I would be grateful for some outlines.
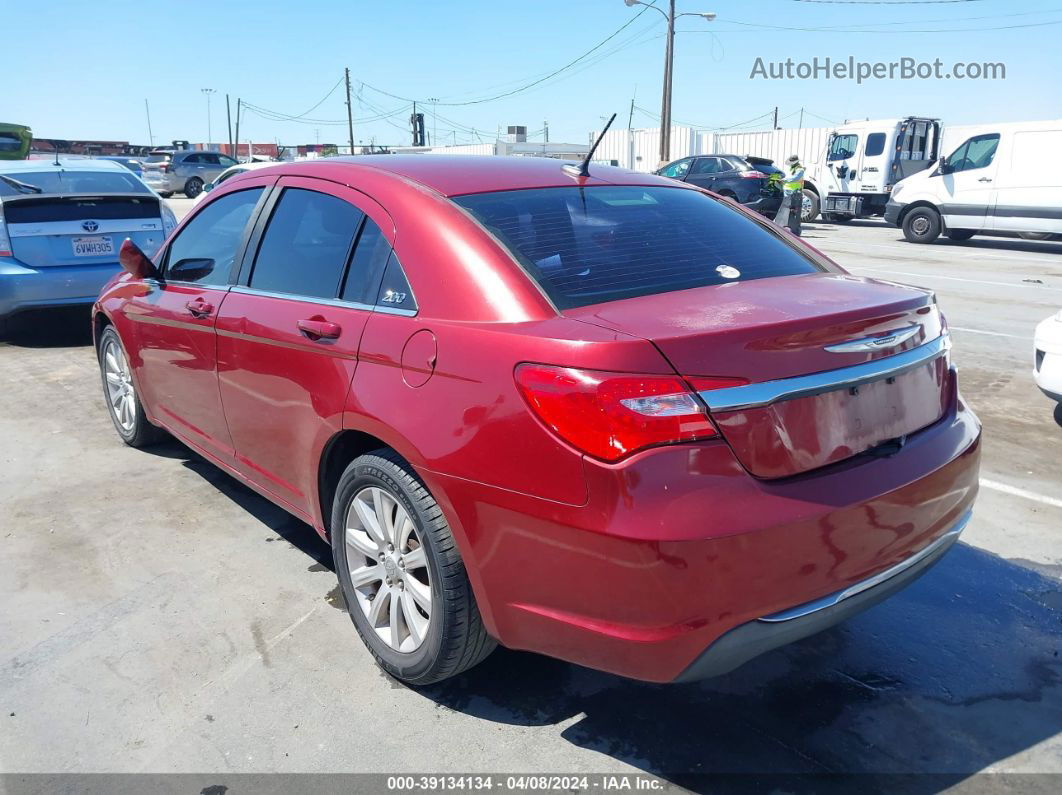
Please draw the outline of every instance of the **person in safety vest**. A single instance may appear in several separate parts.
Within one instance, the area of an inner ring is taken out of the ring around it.
[[[801,164],[798,155],[794,154],[787,159],[788,174],[784,176],[777,175],[778,181],[782,181],[783,195],[783,201],[774,219],[775,223],[781,226],[787,226],[795,235],[800,236],[801,232],[801,215],[803,200],[803,186],[805,170]]]

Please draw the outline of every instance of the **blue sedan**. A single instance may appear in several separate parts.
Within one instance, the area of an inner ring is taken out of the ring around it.
[[[153,253],[176,226],[176,218],[160,197],[133,173],[119,163],[97,160],[27,160],[0,162],[0,330],[12,315],[29,309],[92,304],[104,284],[119,270],[118,251],[123,240],[130,237],[142,250]]]

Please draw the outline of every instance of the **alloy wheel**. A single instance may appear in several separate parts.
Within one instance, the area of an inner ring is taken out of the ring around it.
[[[109,408],[116,422],[125,433],[131,433],[134,429],[136,418],[136,398],[129,365],[122,348],[115,340],[111,339],[106,342],[103,353],[103,363]]]
[[[398,652],[409,653],[420,647],[427,635],[431,620],[432,606],[431,576],[423,544],[415,523],[399,500],[384,488],[367,486],[356,494],[350,504],[345,521],[345,544],[348,568],[357,603],[373,629],[383,642]]]

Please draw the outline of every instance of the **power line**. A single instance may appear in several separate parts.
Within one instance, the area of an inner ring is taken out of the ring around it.
[[[1012,25],[974,28],[944,28],[922,29],[882,30],[872,30],[852,28],[783,26],[747,22],[735,20],[721,20],[727,23],[761,30],[765,29],[804,32],[895,34],[926,33],[957,33],[991,31],[1040,27],[1062,24],[1062,20],[1051,20],[1047,21]],[[693,30],[679,31],[683,33],[707,33],[720,34],[740,32],[745,32],[723,29],[713,31]]]
[[[474,105],[494,101],[526,91],[556,76],[579,63],[613,39],[637,20],[651,7],[655,5],[656,0],[653,0],[611,34],[594,46],[570,62],[548,74],[522,86],[493,96],[459,102],[440,102],[436,104],[451,107]],[[411,98],[400,96],[383,90],[362,81],[362,85],[376,92],[402,101],[413,102]]]

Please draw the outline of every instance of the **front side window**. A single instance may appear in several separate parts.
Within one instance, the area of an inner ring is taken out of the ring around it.
[[[844,134],[842,135],[834,135],[831,140],[827,158],[828,161],[846,160],[855,156],[857,145],[858,147],[858,136],[854,134]]]
[[[700,192],[677,187],[597,186],[522,190],[460,196],[452,199],[471,214],[505,245],[558,308],[564,309],[638,296],[738,281],[821,271],[819,266],[774,234],[724,204]]]
[[[957,172],[978,169],[986,167],[992,162],[999,142],[999,134],[986,134],[972,137],[966,141],[948,158],[949,172]]]
[[[227,167],[236,165],[238,161],[231,157],[226,155],[216,155],[221,165]]]
[[[681,178],[685,176],[689,169],[693,158],[687,158],[675,162],[667,166],[660,171],[660,175],[673,178]]]
[[[869,156],[878,156],[882,154],[885,147],[886,137],[886,133],[873,133],[867,136],[864,155]]]
[[[344,271],[363,213],[350,203],[331,195],[297,188],[286,188],[281,196],[263,237],[250,278],[249,286],[259,290],[317,298],[336,298]]]
[[[253,188],[228,194],[209,203],[184,227],[169,247],[165,271],[166,279],[210,285],[223,285],[228,283],[233,263],[240,247],[248,222],[264,188]]]

